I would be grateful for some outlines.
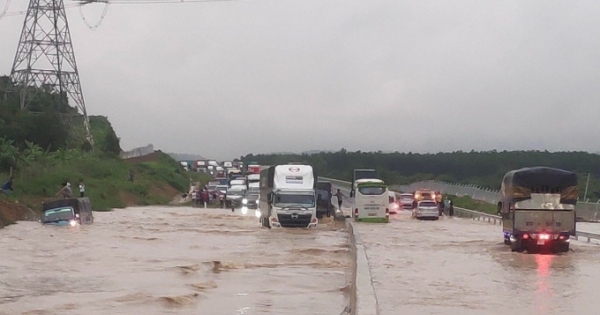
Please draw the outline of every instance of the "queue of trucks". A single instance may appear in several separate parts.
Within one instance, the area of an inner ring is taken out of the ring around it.
[[[502,219],[502,229],[505,244],[510,246],[513,251],[519,252],[546,249],[555,252],[568,252],[570,237],[576,235],[576,219],[575,206],[579,197],[577,176],[573,172],[549,167],[530,167],[506,172],[501,185],[501,199],[498,203],[498,213]],[[331,215],[335,210],[332,203],[333,189],[331,182],[320,180],[311,165],[296,163],[268,166],[261,166],[256,163],[249,163],[242,178],[242,171],[234,168],[230,169],[228,178],[214,179],[224,181],[217,183],[222,187],[244,187],[244,191],[251,191],[255,194],[256,216],[262,226],[267,228],[282,227],[293,227],[316,228],[320,218]],[[356,222],[390,222],[390,213],[394,213],[398,209],[412,209],[413,218],[439,218],[445,206],[442,192],[422,189],[411,192],[399,193],[399,198],[378,175],[375,169],[354,169],[352,176],[350,194],[353,198],[351,216]]]
[[[180,164],[184,170],[189,171],[201,172],[209,174],[216,177],[226,176],[229,172],[236,171],[244,171],[244,163],[240,161],[228,161],[218,162],[215,160],[197,160],[193,161],[191,160],[189,161],[180,161]]]

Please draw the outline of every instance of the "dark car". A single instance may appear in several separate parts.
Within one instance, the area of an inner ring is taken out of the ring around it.
[[[249,209],[258,209],[259,199],[259,194],[255,193],[249,193],[246,198],[246,202],[245,206]]]

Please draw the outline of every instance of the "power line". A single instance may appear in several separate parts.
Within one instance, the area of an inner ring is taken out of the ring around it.
[[[92,30],[96,30],[100,25],[104,19],[108,11],[108,9],[110,5],[109,3],[105,3],[105,6],[103,11],[98,21],[94,26],[90,25],[85,17],[82,9],[83,5],[81,5],[78,7],[80,15],[85,25]]]
[[[3,20],[1,19],[5,17],[8,12],[8,9],[10,5],[11,1],[12,0],[7,0],[7,1],[3,10],[1,14],[0,12],[0,20]]]
[[[106,4],[107,6],[111,4],[116,5],[128,5],[151,4],[171,4],[194,3],[224,2],[241,2],[246,0],[75,0],[76,3],[65,5],[65,9],[74,8],[80,8],[80,14],[86,25],[91,29],[96,29],[104,18],[108,9],[106,6],[98,24],[93,26],[88,24],[81,11],[81,7],[89,4],[100,3]],[[11,0],[8,0],[3,11],[0,15],[0,21],[5,17],[12,16],[17,16],[26,14],[27,10],[8,12],[8,8]]]
[[[244,0],[109,0],[108,3],[113,4],[150,4],[172,4],[189,3],[212,2],[240,2]]]
[[[27,10],[16,11],[8,12],[8,8],[11,1],[12,0],[7,0],[7,2],[5,5],[4,11],[0,14],[0,21],[5,17],[14,16],[25,15],[27,12]],[[65,9],[78,7],[83,5],[85,4],[74,3],[73,4],[65,5]]]

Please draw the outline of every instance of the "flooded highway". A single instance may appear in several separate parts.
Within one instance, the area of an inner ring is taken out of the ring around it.
[[[348,296],[347,279],[350,255],[345,225],[321,224],[317,230],[292,229],[270,230],[260,228],[252,209],[247,216],[220,209],[199,209],[180,207],[144,207],[96,213],[94,225],[71,227],[43,226],[35,222],[21,222],[0,230],[0,314],[39,314],[44,315],[61,314],[209,314],[213,315],[260,314],[339,314],[347,304]]]
[[[501,226],[468,219],[442,217],[439,221],[418,221],[410,218],[410,211],[401,211],[396,215],[391,215],[391,224],[378,224],[358,223],[356,227],[366,248],[381,315],[392,314],[457,314],[490,315],[512,313],[543,315],[566,314],[598,314],[596,286],[600,279],[600,248],[595,239],[591,243],[572,241],[569,254],[553,255],[538,255],[513,253],[502,242]],[[600,233],[600,224],[579,222],[576,230],[592,233]],[[345,213],[350,216],[352,201],[351,197],[343,203]],[[337,186],[347,195],[349,190]]]
[[[503,245],[500,227],[486,223],[456,218],[443,218],[438,221],[420,221],[411,219],[408,210],[393,216],[390,224],[356,224],[366,248],[381,315],[412,314],[451,314],[475,315],[512,313],[542,315],[567,314],[598,314],[597,285],[600,281],[600,249],[597,245],[572,241],[570,253],[563,255],[536,255],[511,252],[508,246]]]

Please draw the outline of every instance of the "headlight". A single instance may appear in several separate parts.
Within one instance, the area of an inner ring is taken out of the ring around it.
[[[73,220],[70,220],[69,223],[71,226],[76,226],[77,225],[77,221]]]
[[[262,217],[261,216],[261,212],[258,210],[255,211],[255,216],[258,218]]]
[[[248,201],[245,197],[243,200],[242,198],[242,204],[244,204],[244,205],[248,203]]]
[[[246,207],[242,207],[241,209],[241,213],[244,215],[246,215],[248,211],[248,208]]]

